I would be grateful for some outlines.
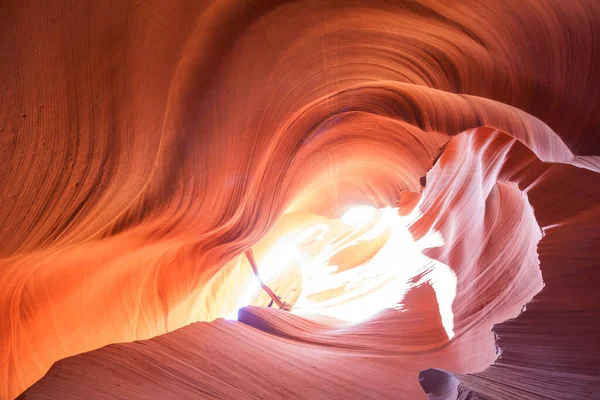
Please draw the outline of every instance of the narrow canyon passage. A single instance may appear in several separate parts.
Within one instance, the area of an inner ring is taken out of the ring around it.
[[[341,0],[131,1],[73,2],[48,0],[2,2],[0,155],[0,399],[426,399],[600,399],[600,296],[600,136],[600,3],[594,0],[550,1]]]

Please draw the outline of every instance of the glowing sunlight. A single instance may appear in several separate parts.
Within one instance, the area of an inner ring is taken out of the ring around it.
[[[456,294],[456,276],[449,267],[422,254],[422,249],[444,245],[443,241],[437,232],[432,232],[415,243],[408,229],[410,218],[398,216],[398,208],[387,207],[380,209],[368,206],[357,206],[345,212],[339,219],[315,225],[298,233],[293,231],[285,235],[272,246],[265,256],[257,260],[261,279],[265,282],[273,281],[291,267],[296,266],[301,270],[302,289],[291,312],[307,317],[318,315],[330,317],[341,321],[354,323],[366,320],[385,308],[398,308],[410,288],[428,281],[435,290],[443,324],[449,338],[454,337],[452,303]],[[252,279],[231,318],[235,318],[240,307],[252,304],[257,305],[253,301],[261,290],[258,279]],[[285,300],[288,295],[285,285],[277,284],[275,290]],[[420,274],[424,277],[418,282],[410,282]]]

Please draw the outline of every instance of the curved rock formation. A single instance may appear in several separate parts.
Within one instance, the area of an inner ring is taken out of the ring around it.
[[[341,0],[139,1],[66,2],[7,1],[0,5],[2,23],[0,141],[0,398],[179,398],[271,398],[592,399],[600,396],[600,304],[598,300],[600,223],[600,94],[600,3],[594,0],[550,1]],[[261,292],[244,252],[252,247],[262,279],[294,309],[287,312],[268,307],[270,299]]]

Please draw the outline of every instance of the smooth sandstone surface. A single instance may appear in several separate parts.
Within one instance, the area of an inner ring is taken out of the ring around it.
[[[595,0],[549,1],[345,0],[301,1],[259,0],[15,1],[0,2],[0,298],[0,399],[168,399],[195,398],[252,399],[388,398],[417,399],[600,399],[600,246],[600,4]],[[274,309],[259,288],[243,251],[252,248],[264,280],[294,308],[291,313]],[[355,206],[371,206],[358,216]]]

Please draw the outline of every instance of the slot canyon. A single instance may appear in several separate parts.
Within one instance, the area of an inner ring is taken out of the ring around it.
[[[0,399],[499,399],[600,399],[600,0],[2,0],[0,12]]]

